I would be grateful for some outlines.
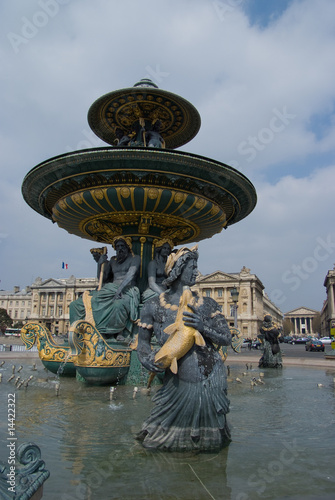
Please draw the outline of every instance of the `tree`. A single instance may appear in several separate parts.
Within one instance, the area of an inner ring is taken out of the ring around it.
[[[24,325],[22,321],[20,320],[16,322],[13,326],[13,328],[19,328],[21,329]]]
[[[10,317],[7,312],[4,308],[0,308],[0,327],[1,333],[5,333],[7,327],[11,327],[13,323],[13,321]]]

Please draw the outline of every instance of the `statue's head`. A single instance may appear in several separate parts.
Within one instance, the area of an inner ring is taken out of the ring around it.
[[[154,121],[152,125],[152,130],[158,132],[160,131],[162,126],[162,122],[158,119]]]
[[[116,258],[118,262],[122,262],[127,258],[130,253],[132,253],[132,247],[131,238],[127,237],[117,237],[113,239],[112,243],[113,247],[115,250],[116,254]]]
[[[163,282],[166,286],[170,286],[172,283],[178,279],[182,281],[184,285],[191,286],[195,284],[196,279],[198,271],[197,264],[198,259],[199,255],[197,251],[198,247],[197,245],[190,249],[183,247],[174,252],[172,252],[169,256],[165,267],[165,271],[168,277]]]
[[[155,256],[159,254],[160,255],[167,258],[171,253],[173,249],[174,245],[171,239],[162,239],[155,243]]]
[[[264,322],[271,323],[272,321],[272,316],[270,315],[265,315],[264,318]]]

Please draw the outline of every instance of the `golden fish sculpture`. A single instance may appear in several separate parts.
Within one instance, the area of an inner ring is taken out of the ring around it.
[[[185,287],[182,295],[180,299],[176,320],[174,323],[165,328],[164,332],[170,336],[165,343],[155,356],[155,363],[156,363],[163,368],[169,368],[175,375],[178,371],[178,366],[177,361],[185,355],[192,347],[194,343],[200,346],[204,346],[205,342],[203,336],[195,329],[184,324],[183,317],[184,311],[191,312],[194,311],[187,305],[195,301],[190,289]]]

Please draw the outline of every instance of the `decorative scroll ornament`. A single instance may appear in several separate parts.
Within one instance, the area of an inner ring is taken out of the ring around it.
[[[130,366],[131,352],[131,348],[113,347],[106,342],[97,329],[93,325],[86,321],[78,320],[71,327],[69,333],[69,342],[73,352],[76,352],[75,359],[75,365],[79,367],[123,368]],[[78,336],[83,340],[80,346],[77,340]]]
[[[0,463],[0,498],[4,500],[28,500],[32,498],[42,498],[41,491],[43,484],[50,476],[50,472],[45,469],[45,464],[41,457],[41,452],[39,447],[33,443],[24,443],[18,446],[16,454],[16,458],[20,465],[12,466],[11,467],[7,464]],[[14,445],[13,453],[15,458],[15,447]],[[10,444],[9,440],[9,453],[11,453]]]

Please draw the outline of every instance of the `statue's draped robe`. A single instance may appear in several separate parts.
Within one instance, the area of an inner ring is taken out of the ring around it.
[[[168,368],[165,372],[163,385],[153,398],[155,405],[149,417],[144,423],[141,431],[137,437],[146,448],[150,448],[173,451],[216,451],[230,443],[230,433],[225,414],[229,412],[229,401],[227,397],[227,385],[226,370],[220,355],[211,341],[204,336],[206,343],[203,347],[194,345],[187,354],[178,361],[178,372],[175,376]],[[159,344],[163,345],[167,338],[164,328],[175,321],[176,313],[161,307],[158,296],[144,305],[141,323],[154,323],[154,332]],[[223,315],[219,313],[217,304],[214,300],[204,297],[202,306],[198,309],[204,317],[207,326],[221,333],[221,345],[229,345],[231,341],[230,330]]]
[[[279,333],[278,329],[273,326],[263,326],[260,330],[259,338],[263,341],[264,351],[262,356],[259,362],[259,367],[265,367],[273,368],[282,367],[282,356],[280,348],[278,339]]]
[[[129,287],[124,290],[120,299],[112,301],[119,286],[118,284],[110,283],[105,283],[101,289],[90,292],[91,298],[91,306],[95,325],[101,334],[117,334],[124,331],[127,334],[131,334],[134,322],[138,319],[138,310],[140,298],[140,293],[138,287]],[[70,304],[70,324],[79,319],[84,319],[86,314],[83,298],[81,297]]]

